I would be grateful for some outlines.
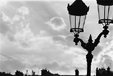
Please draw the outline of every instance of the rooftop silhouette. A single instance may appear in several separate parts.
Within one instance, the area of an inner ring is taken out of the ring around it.
[[[14,75],[10,74],[12,73],[0,72],[0,76],[85,76],[87,75],[79,75],[79,71],[77,68],[75,71],[75,75],[61,75],[57,73],[54,74],[50,72],[50,71],[46,69],[42,69],[41,71],[41,75],[37,75],[34,73],[36,72],[32,70],[32,74],[30,75],[27,73],[29,71],[27,70],[26,69],[26,74],[23,73],[23,72],[16,70],[15,74]],[[96,68],[96,75],[92,75],[95,76],[113,76],[113,71],[110,70],[110,67],[106,68],[108,69],[102,68]]]

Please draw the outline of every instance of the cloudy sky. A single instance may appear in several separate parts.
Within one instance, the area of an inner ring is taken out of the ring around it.
[[[51,72],[55,73],[64,74],[75,74],[74,71],[76,68],[80,70],[80,74],[86,74],[86,63],[86,57],[87,51],[81,48],[80,44],[79,42],[79,46],[75,46],[73,40],[73,34],[69,32],[70,28],[69,27],[69,21],[67,9],[67,4],[70,3],[70,4],[75,0],[42,0],[28,1],[24,0],[20,1],[16,1],[0,0],[0,71],[2,71],[14,73],[16,69],[24,72],[29,69],[29,74],[33,69],[38,74],[40,74],[40,70],[43,68],[48,68]],[[105,67],[110,66],[112,71],[113,69],[113,25],[109,25],[111,26],[109,28],[110,32],[107,38],[101,38],[101,42],[99,44],[95,49],[93,52],[94,57],[92,63],[92,74],[95,73],[95,68],[98,67]],[[98,25],[98,18],[97,5],[95,0],[83,0],[89,7],[90,5],[90,9],[88,13],[85,25],[84,31],[85,32],[80,34],[80,38],[81,38],[86,42],[91,33],[94,40],[102,30],[102,25]]]

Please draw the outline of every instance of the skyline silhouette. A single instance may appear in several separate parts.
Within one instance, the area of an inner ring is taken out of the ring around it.
[[[35,70],[34,72],[33,69],[31,74],[28,74],[28,71],[30,70],[26,70],[26,73],[24,73],[18,70],[16,70],[14,74],[4,72],[0,72],[0,75],[3,76],[87,76],[85,75],[79,75],[79,70],[77,69],[75,69],[75,74],[71,75],[62,75],[58,73],[53,73],[47,69],[46,68],[41,70],[41,74],[35,74]],[[93,76],[112,76],[113,75],[113,71],[110,70],[110,67],[106,68],[108,69],[102,68],[96,68],[96,74],[94,75],[90,75]]]

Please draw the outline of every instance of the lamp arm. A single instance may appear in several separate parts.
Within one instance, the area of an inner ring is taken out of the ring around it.
[[[86,44],[83,40],[79,38],[80,43],[81,41],[81,45],[85,50],[86,48]]]
[[[100,39],[102,36],[103,34],[104,36],[103,32],[104,31],[102,31],[95,40],[94,42],[94,46],[97,46],[99,44],[100,40]]]

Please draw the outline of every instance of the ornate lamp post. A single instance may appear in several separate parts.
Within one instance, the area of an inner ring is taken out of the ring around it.
[[[80,32],[84,32],[84,26],[86,18],[87,13],[89,10],[89,6],[88,8],[82,0],[77,0],[73,2],[72,5],[69,5],[68,3],[67,9],[69,14],[70,24],[70,32],[73,32],[74,33],[74,37],[75,37],[73,41],[74,41],[76,45],[77,45],[79,41],[81,42],[81,46],[85,49],[86,49],[88,53],[87,53],[86,57],[87,63],[87,76],[91,76],[91,65],[92,59],[93,57],[92,52],[99,43],[100,41],[101,36],[104,35],[105,39],[106,38],[109,32],[108,29],[108,24],[109,26],[112,22],[113,24],[113,18],[111,16],[112,12],[111,14],[111,10],[113,10],[113,9],[109,9],[112,7],[113,7],[113,0],[97,0],[98,8],[99,24],[102,24],[103,25],[103,29],[104,29],[98,36],[93,43],[92,36],[90,35],[87,43],[86,43],[81,39],[79,38],[79,34]]]

